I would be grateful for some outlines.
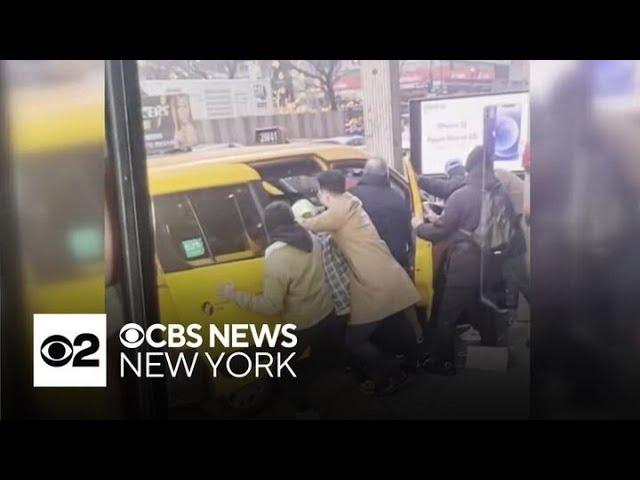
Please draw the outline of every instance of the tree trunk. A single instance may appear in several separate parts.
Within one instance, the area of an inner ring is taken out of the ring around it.
[[[237,63],[235,62],[230,62],[232,63],[227,63],[228,77],[230,79],[234,79],[235,77],[236,72],[237,68]]]
[[[330,105],[331,109],[331,110],[335,111],[338,110],[337,100],[336,97],[334,89],[332,83],[325,82],[324,85],[324,89],[326,97]]]

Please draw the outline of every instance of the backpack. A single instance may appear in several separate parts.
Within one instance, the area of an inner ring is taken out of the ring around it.
[[[481,198],[481,214],[478,226],[472,233],[463,229],[459,230],[471,239],[480,249],[484,256],[493,257],[501,256],[503,258],[514,253],[514,247],[519,231],[519,227],[517,223],[517,218],[509,197],[503,185],[499,182],[494,188],[482,191]]]
[[[496,311],[504,312],[505,294],[503,271],[505,260],[520,253],[523,242],[522,232],[518,224],[517,218],[510,199],[503,185],[500,183],[491,189],[482,191],[481,198],[482,203],[480,220],[477,228],[472,232],[460,229],[481,251],[481,275],[484,280],[481,285],[481,301]]]

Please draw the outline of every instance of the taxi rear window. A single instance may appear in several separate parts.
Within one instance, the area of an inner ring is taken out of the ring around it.
[[[156,244],[159,261],[166,273],[196,268],[215,264],[254,258],[261,256],[265,248],[266,236],[256,201],[248,184],[197,190],[153,197],[153,202]]]
[[[262,179],[279,189],[286,195],[290,196],[301,195],[308,195],[317,189],[317,183],[314,177],[323,170],[314,156],[301,156],[254,164],[250,165],[261,175]]]

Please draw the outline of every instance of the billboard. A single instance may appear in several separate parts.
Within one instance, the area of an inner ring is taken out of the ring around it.
[[[163,95],[159,96],[142,96],[142,115],[146,149],[148,154],[160,153],[177,148],[182,148],[197,145],[200,141],[198,132],[195,126],[191,111],[188,95]]]
[[[273,102],[270,80],[230,79],[201,80],[191,79],[181,79],[179,80],[145,80],[140,82],[142,93],[150,96],[183,95],[188,96],[193,119],[197,121],[250,116],[269,115],[273,113]]]
[[[456,158],[464,162],[471,149],[483,142],[484,110],[485,106],[495,106],[499,107],[495,125],[498,152],[494,167],[517,171],[523,170],[523,154],[525,146],[529,140],[529,92],[524,92],[480,95],[428,99],[412,101],[410,106],[411,114],[410,124],[411,134],[411,157],[415,167],[424,174],[442,174],[447,161]]]

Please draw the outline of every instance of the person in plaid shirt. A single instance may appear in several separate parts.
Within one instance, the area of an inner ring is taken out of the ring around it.
[[[321,246],[321,254],[325,277],[330,290],[335,309],[336,319],[330,333],[334,358],[339,365],[345,363],[344,339],[351,309],[349,267],[346,258],[335,242],[331,235],[327,233],[314,234]],[[305,198],[296,202],[292,207],[295,219],[299,223],[301,219],[311,217],[319,213],[321,209]]]
[[[326,278],[330,288],[335,309],[337,315],[348,315],[350,311],[349,276],[349,267],[346,259],[335,243],[330,234],[325,233],[317,235],[322,247],[322,260]]]
[[[337,315],[348,315],[350,311],[349,277],[349,267],[346,259],[335,243],[330,234],[326,233],[315,234],[320,242],[322,249],[322,260],[327,282],[329,284],[335,309]],[[314,205],[309,200],[303,199],[295,203],[292,207],[296,220],[298,221],[303,218],[308,218],[317,214],[320,209]]]

